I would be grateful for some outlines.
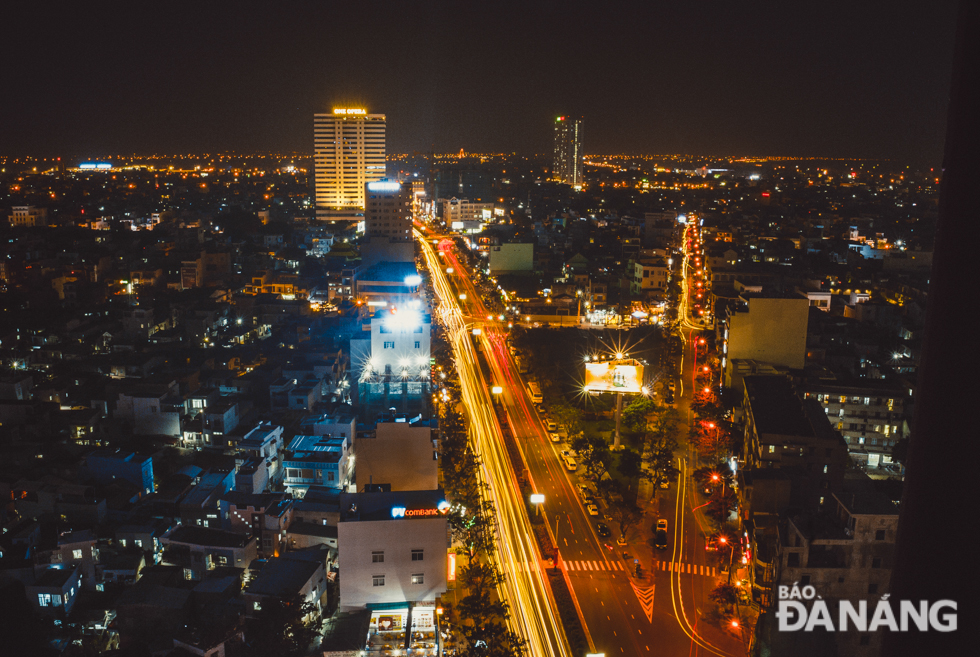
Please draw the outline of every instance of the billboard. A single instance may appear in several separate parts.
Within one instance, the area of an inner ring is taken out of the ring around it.
[[[643,382],[643,366],[635,361],[608,361],[610,362],[586,363],[585,390],[592,392],[607,392],[640,393]]]

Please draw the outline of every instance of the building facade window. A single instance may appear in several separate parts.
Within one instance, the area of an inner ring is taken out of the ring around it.
[[[424,583],[424,574],[413,574],[411,577],[411,583],[414,585],[420,585]]]
[[[384,551],[372,551],[372,563],[384,563]]]
[[[885,540],[885,530],[876,530],[875,536],[875,540],[877,541],[881,541]]]
[[[72,555],[73,559],[78,560],[79,560],[83,558],[81,549],[76,549],[72,550]]]
[[[383,348],[386,349],[394,349],[395,345],[394,341],[385,341],[384,344]]]
[[[420,549],[411,549],[411,561],[424,561],[424,550]]]
[[[374,575],[372,578],[372,586],[377,587],[385,586],[385,575]]]

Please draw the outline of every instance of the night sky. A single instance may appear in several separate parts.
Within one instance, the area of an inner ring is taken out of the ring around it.
[[[558,114],[584,115],[587,153],[666,153],[894,158],[918,164],[937,164],[941,161],[955,24],[953,0],[910,2],[845,1],[611,2],[387,2],[199,2],[194,3],[14,2],[4,6],[0,84],[0,154],[79,157],[121,153],[312,151],[312,113],[355,103],[388,115],[388,151],[548,152],[553,121]]]

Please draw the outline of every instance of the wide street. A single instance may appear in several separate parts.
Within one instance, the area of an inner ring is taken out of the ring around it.
[[[454,320],[471,333],[473,327],[480,326],[479,341],[490,368],[490,379],[479,381],[484,396],[494,384],[504,388],[500,398],[523,453],[533,490],[546,496],[542,509],[560,551],[558,564],[571,585],[593,650],[608,655],[624,654],[701,655],[744,655],[745,647],[737,637],[702,617],[715,607],[706,594],[723,579],[717,554],[705,552],[703,535],[692,507],[702,503],[688,476],[695,466],[689,465],[683,450],[678,450],[679,479],[667,490],[658,490],[658,499],[643,505],[644,519],[628,534],[626,547],[615,544],[618,528],[607,518],[613,537],[600,540],[595,529],[598,519],[588,516],[574,487],[581,478],[565,469],[557,454],[569,445],[552,443],[527,394],[526,382],[521,376],[506,346],[506,324],[496,320],[487,321],[488,312],[465,264],[444,241],[439,272],[433,272],[434,282],[451,269],[449,290],[435,285],[445,315],[447,306],[462,314]],[[514,531],[501,532],[501,547],[510,552],[509,540],[522,542],[520,558],[503,558],[503,569],[509,580],[528,578],[527,570],[543,570],[548,564],[538,559],[529,530],[515,515],[520,511],[519,491],[513,474],[500,473],[492,495],[502,496],[501,525],[515,524]],[[492,437],[499,445],[482,447],[482,457],[493,460],[492,469],[510,470],[499,432]],[[459,363],[461,378],[484,379],[473,350],[456,348],[457,357],[474,362]],[[660,552],[652,547],[652,527],[660,516],[668,520],[668,549]],[[692,358],[684,358],[684,378],[690,381]],[[515,608],[527,606],[527,600],[510,600]],[[539,612],[524,614],[529,618],[548,618]],[[641,578],[633,573],[636,561],[641,565]],[[489,418],[480,422],[491,427]],[[501,490],[509,481],[510,491]],[[423,242],[436,238],[428,234]],[[526,538],[516,536],[526,530]]]
[[[500,435],[500,429],[489,398],[490,393],[482,379],[474,350],[466,332],[466,323],[432,246],[421,239],[423,253],[432,274],[433,289],[440,300],[438,315],[453,345],[463,398],[476,448],[482,463],[482,475],[497,510],[497,553],[500,569],[507,574],[500,596],[510,603],[512,613],[510,619],[512,629],[528,641],[529,654],[538,657],[569,657],[571,652],[542,571],[537,567],[537,553],[519,489],[516,485]]]

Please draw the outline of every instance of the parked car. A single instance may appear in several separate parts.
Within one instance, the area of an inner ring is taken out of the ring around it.
[[[668,521],[665,519],[659,519],[657,522],[656,528],[659,532],[661,530],[666,532],[668,528]]]
[[[599,516],[599,511],[597,505],[593,503],[591,503],[586,506],[587,513],[592,516]]]
[[[662,489],[668,489],[669,487],[669,480],[665,477],[661,477],[660,481],[659,482],[659,487]]]
[[[549,432],[556,432],[558,429],[557,423],[553,420],[549,419],[546,421],[546,425]]]
[[[663,550],[667,548],[667,535],[665,530],[657,530],[654,541],[655,548]]]
[[[588,485],[584,483],[581,483],[576,486],[576,488],[583,500],[593,497],[593,493]]]
[[[596,530],[597,534],[600,538],[607,538],[612,535],[608,525],[602,522],[598,522],[596,526]]]
[[[551,442],[556,443],[557,443],[561,442],[561,438],[559,434],[552,431],[549,435]]]

